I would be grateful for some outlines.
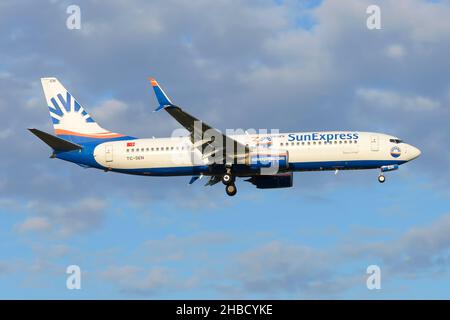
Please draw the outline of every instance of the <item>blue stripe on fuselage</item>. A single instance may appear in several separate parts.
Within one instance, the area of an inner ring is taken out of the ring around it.
[[[381,166],[398,164],[400,165],[408,161],[390,160],[350,160],[348,161],[333,161],[311,162],[297,162],[289,164],[289,169],[295,171],[325,170],[346,169],[371,169],[380,168]]]
[[[209,173],[209,166],[205,165],[201,165],[199,166],[172,167],[156,168],[130,169],[112,169],[111,171],[128,174],[140,175],[157,176],[173,176],[194,175],[198,175],[204,173]]]
[[[289,169],[286,171],[310,171],[331,170],[340,169],[338,170],[357,169],[374,169],[389,165],[400,165],[408,161],[388,160],[349,160],[347,161],[332,161],[310,162],[299,162],[289,163]],[[111,171],[127,174],[139,175],[158,176],[196,175],[204,173],[210,173],[210,168],[206,165],[198,166],[169,167],[151,168],[127,169],[111,169]],[[83,149],[67,152],[56,152],[57,158],[79,164],[99,169],[107,169],[95,161],[93,154],[95,148],[98,144],[110,141],[125,140],[124,137],[108,140],[96,140],[89,143],[82,143]],[[244,170],[237,173],[239,175],[255,173],[255,171],[244,172]]]
[[[300,162],[290,163],[288,171],[294,171],[333,170],[338,169],[342,170],[357,169],[372,169],[379,168],[382,166],[396,164],[401,165],[407,161],[385,160],[352,160],[350,161],[338,161],[316,162]],[[210,171],[207,165],[199,166],[156,168],[128,169],[112,169],[112,171],[123,173],[139,175],[162,176],[192,175],[196,174],[209,173]],[[255,173],[255,170],[246,172],[241,171],[238,173],[243,175],[251,173]]]

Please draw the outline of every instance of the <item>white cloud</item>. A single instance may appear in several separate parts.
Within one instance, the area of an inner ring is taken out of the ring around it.
[[[97,122],[108,121],[112,119],[121,119],[126,111],[128,110],[128,105],[121,101],[114,99],[109,100],[105,101],[99,105],[92,108],[91,114]]]
[[[395,44],[388,46],[386,49],[386,54],[387,56],[395,59],[402,58],[404,57],[406,53],[406,49],[401,45],[397,44]]]
[[[34,231],[42,232],[47,231],[51,228],[51,224],[48,218],[42,217],[30,217],[32,218],[28,218],[17,226],[17,229],[21,232],[36,232]]]
[[[111,266],[99,274],[109,281],[113,282],[119,288],[122,293],[128,293],[142,295],[149,295],[160,294],[167,291],[185,289],[191,287],[193,283],[193,279],[185,280],[176,278],[169,269],[161,267],[154,267],[149,269],[128,265],[122,266]]]
[[[239,255],[237,264],[234,270],[235,278],[242,284],[243,288],[247,291],[267,294],[285,292],[283,291],[296,292],[307,291],[316,285],[318,281],[329,281],[329,274],[333,275],[331,271],[332,267],[333,256],[329,252],[317,250],[306,246],[288,245],[278,242],[272,242],[254,250],[248,251]]]
[[[65,237],[85,232],[88,232],[99,227],[102,223],[105,215],[106,201],[96,198],[83,198],[77,202],[74,202],[69,205],[52,204],[30,203],[29,210],[38,214],[42,217],[32,217],[28,219],[21,225],[20,229],[24,231],[49,229],[51,228],[55,235]]]
[[[415,96],[406,96],[393,91],[387,90],[368,88],[361,88],[356,90],[356,96],[369,106],[375,108],[402,109],[408,111],[436,111],[440,106],[440,102],[427,97],[413,95]]]
[[[448,269],[450,262],[450,214],[444,214],[427,225],[413,227],[400,235],[395,239],[381,242],[363,243],[358,243],[359,235],[355,238],[349,239],[347,243],[319,249],[300,245],[293,245],[281,242],[273,242],[239,254],[230,272],[230,278],[236,281],[235,292],[254,294],[262,294],[266,296],[276,296],[286,292],[290,292],[300,296],[311,297],[323,296],[330,297],[341,294],[351,288],[365,288],[367,257],[372,261],[376,261],[383,271],[385,282],[395,279],[421,275],[425,276],[437,274]],[[221,286],[220,288],[229,291],[230,288]],[[349,266],[354,265],[356,270]]]
[[[207,247],[210,246],[217,246],[229,244],[232,240],[230,236],[219,232],[210,232],[208,233],[203,233],[185,237],[181,237],[174,235],[169,235],[162,239],[149,240],[144,244],[145,250],[148,254],[151,261],[159,263],[165,261],[179,261],[194,256],[201,256],[201,253],[193,250],[199,246]]]
[[[361,256],[372,256],[381,258],[384,262],[384,266],[388,268],[392,271],[403,276],[414,275],[432,270],[446,270],[450,262],[450,214],[444,214],[434,221],[427,225],[414,227],[403,234],[396,240],[388,242],[382,242],[348,248],[349,251]]]

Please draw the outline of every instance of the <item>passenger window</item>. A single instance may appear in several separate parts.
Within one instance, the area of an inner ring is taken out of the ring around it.
[[[283,143],[280,143],[280,146],[283,146]]]

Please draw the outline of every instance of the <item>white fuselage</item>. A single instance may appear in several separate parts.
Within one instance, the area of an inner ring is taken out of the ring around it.
[[[395,164],[401,164],[420,156],[420,151],[416,148],[400,141],[395,137],[385,134],[366,132],[342,131],[332,131],[328,132],[306,132],[271,134],[249,134],[229,136],[239,142],[252,148],[258,147],[258,150],[269,150],[273,149],[287,151],[289,155],[289,171],[379,168],[386,165]],[[203,167],[210,165],[208,158],[204,158],[199,150],[193,147],[189,137],[173,137],[169,138],[156,138],[113,141],[102,143],[96,146],[93,152],[94,159],[100,165],[111,170],[129,173],[155,175],[185,175],[192,174],[192,168],[197,168],[201,173],[208,174]]]

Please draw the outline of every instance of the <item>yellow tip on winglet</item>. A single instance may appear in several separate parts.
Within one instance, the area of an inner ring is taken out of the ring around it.
[[[157,87],[158,85],[157,81],[153,78],[149,78],[150,82],[152,86]]]

